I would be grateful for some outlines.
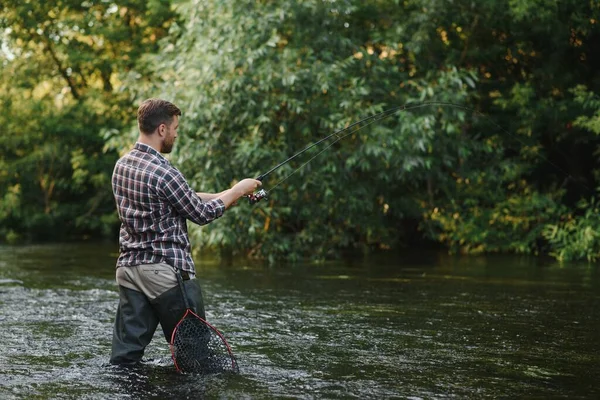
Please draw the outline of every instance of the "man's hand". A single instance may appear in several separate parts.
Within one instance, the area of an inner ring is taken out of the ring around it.
[[[262,185],[262,182],[258,180],[250,178],[247,178],[240,181],[217,197],[224,202],[226,208],[228,208],[236,203],[237,200],[242,197],[252,193],[259,187]]]
[[[231,189],[232,190],[238,193],[242,193],[238,196],[241,197],[253,193],[258,187],[262,185],[262,182],[255,179],[247,178],[239,182],[234,185]]]

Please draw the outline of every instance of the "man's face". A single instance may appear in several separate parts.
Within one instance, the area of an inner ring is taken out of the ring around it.
[[[178,117],[176,114],[170,124],[165,124],[166,130],[161,147],[161,151],[159,152],[166,154],[171,152],[176,138],[177,138],[177,130],[179,126]]]

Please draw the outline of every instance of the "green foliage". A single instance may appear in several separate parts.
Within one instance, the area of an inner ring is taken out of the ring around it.
[[[110,177],[117,153],[104,151],[103,131],[110,129],[124,129],[135,117],[135,109],[121,83],[137,66],[137,60],[141,55],[158,49],[158,40],[165,35],[173,15],[168,1],[124,1],[108,2],[64,0],[48,2],[7,0],[0,5],[1,46],[0,59],[3,70],[0,80],[0,124],[3,128],[0,137],[0,238],[10,242],[26,240],[56,240],[115,234],[117,220],[110,185]]]
[[[546,225],[555,223],[566,215],[580,197],[588,197],[598,178],[598,162],[592,151],[598,147],[598,138],[585,132],[592,129],[594,119],[582,114],[599,109],[592,101],[594,95],[581,89],[581,84],[597,86],[596,69],[598,65],[592,45],[597,35],[596,26],[600,10],[593,3],[569,1],[508,2],[510,7],[502,7],[503,1],[471,3],[472,23],[466,26],[460,23],[466,7],[452,19],[452,29],[444,28],[449,48],[458,40],[464,47],[460,60],[478,66],[480,80],[478,84],[478,105],[498,123],[494,126],[474,125],[470,131],[480,136],[480,144],[487,144],[487,163],[480,163],[472,157],[455,172],[457,184],[446,186],[447,196],[439,198],[425,209],[422,226],[427,236],[447,244],[453,251],[472,252],[520,252],[535,253],[552,251],[553,243],[547,242],[542,234]]]
[[[586,111],[568,92],[580,84],[595,84],[591,54],[598,9],[585,2],[440,2],[416,0],[401,3],[348,1],[333,4],[320,1],[262,3],[231,1],[190,1],[179,4],[177,10],[185,20],[154,61],[156,74],[162,80],[161,93],[184,107],[184,126],[176,161],[201,190],[221,190],[237,178],[260,174],[308,144],[359,119],[397,105],[433,100],[456,103],[479,110],[473,113],[459,108],[428,106],[401,113],[355,133],[278,185],[268,201],[252,208],[241,206],[228,213],[228,222],[193,231],[196,242],[275,260],[280,257],[322,259],[350,252],[397,248],[409,241],[417,221],[424,237],[444,243],[455,251],[536,253],[549,250],[541,234],[545,225],[561,218],[594,178],[595,163],[581,146],[597,146],[597,138],[582,134],[583,122],[572,123]],[[315,155],[317,151],[283,167],[263,183],[267,190]],[[574,163],[573,154],[586,154]]]
[[[573,124],[574,126],[583,128],[596,134],[600,134],[600,97],[594,93],[587,90],[586,86],[582,85],[579,85],[571,91],[575,97],[575,101],[583,106],[585,110],[590,110],[594,112],[593,116],[582,115],[576,118]]]
[[[583,199],[578,202],[577,206],[572,212],[564,213],[559,222],[546,225],[543,232],[543,236],[551,245],[552,250],[550,254],[562,261],[568,261],[585,259],[591,262],[597,261],[600,257],[600,215],[596,198],[592,198],[588,200]],[[591,111],[594,115],[580,115],[573,121],[573,126],[582,128],[596,135],[600,134],[600,99],[598,95],[588,90],[585,85],[578,85],[571,91],[577,104],[581,105],[585,111]],[[594,155],[597,157],[600,153],[600,147],[596,144]],[[593,169],[594,176],[598,179],[600,171]]]
[[[411,35],[387,36],[400,28],[399,22],[380,24],[391,13],[400,13],[396,6],[382,2],[375,4],[348,2],[336,9],[322,1],[256,3],[252,1],[200,1],[181,4],[178,10],[188,21],[177,42],[166,46],[157,63],[157,73],[166,83],[162,88],[165,95],[183,106],[182,133],[176,161],[201,190],[222,190],[236,178],[258,175],[310,143],[361,118],[400,104],[432,99],[462,103],[477,78],[471,71],[440,65],[438,69],[415,74],[414,53],[402,48]],[[228,213],[229,223],[212,224],[193,236],[208,246],[219,246],[266,258],[300,258],[325,259],[349,251],[398,247],[403,241],[397,225],[402,218],[419,216],[419,204],[403,195],[436,165],[453,162],[453,156],[444,161],[437,158],[439,136],[451,136],[443,140],[453,149],[459,147],[451,137],[460,135],[464,110],[427,107],[416,113],[404,112],[352,135],[296,173],[274,190],[270,199],[254,208],[238,207]],[[304,158],[281,168],[264,182],[267,190],[316,153],[316,149]],[[435,125],[445,128],[439,135]]]
[[[439,241],[447,245],[451,252],[472,253],[509,253],[539,254],[548,249],[541,248],[540,239],[548,223],[558,219],[565,208],[554,198],[532,191],[524,182],[522,187],[517,189],[507,198],[500,199],[496,202],[490,200],[489,196],[469,196],[463,201],[456,199],[445,209],[436,208],[429,214],[424,215],[425,221],[431,221],[428,225],[431,235]],[[466,182],[459,178],[456,185],[471,186],[472,182]],[[507,194],[502,192],[503,198]]]
[[[543,235],[551,245],[553,250],[549,253],[561,261],[568,261],[585,259],[591,262],[594,262],[600,259],[600,233],[598,228],[600,227],[600,214],[596,199],[589,202],[583,200],[578,205],[579,216],[570,214],[560,222],[556,224],[548,224],[544,230]]]
[[[191,230],[194,241],[206,247],[268,259],[323,259],[397,248],[423,240],[442,243],[452,251],[470,253],[488,252],[551,253],[560,259],[595,258],[598,248],[592,233],[600,229],[592,211],[594,202],[579,203],[600,180],[600,111],[597,44],[600,9],[596,1],[511,0],[439,2],[431,0],[383,1],[321,1],[183,0],[172,5],[164,0],[22,2],[10,0],[1,5],[3,73],[0,79],[0,122],[4,128],[0,142],[0,235],[13,241],[67,232],[75,234],[110,234],[116,222],[108,181],[116,155],[129,149],[137,133],[134,121],[136,104],[146,97],[165,97],[182,107],[181,134],[172,160],[200,191],[220,191],[245,176],[258,176],[312,142],[368,116],[407,103],[411,108],[358,130],[317,157],[322,145],[279,169],[263,182],[271,197],[255,206],[241,205],[228,211],[222,222]],[[455,103],[457,107],[434,105],[414,106],[426,102]],[[291,174],[315,155],[315,160]]]

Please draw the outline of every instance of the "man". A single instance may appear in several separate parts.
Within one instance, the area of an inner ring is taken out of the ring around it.
[[[148,99],[141,104],[138,111],[139,138],[133,149],[117,161],[112,178],[112,187],[121,224],[119,241],[120,253],[117,262],[116,279],[119,286],[120,299],[115,320],[110,363],[131,365],[139,362],[159,323],[168,342],[176,324],[183,315],[185,309],[176,274],[181,273],[188,296],[188,301],[200,317],[205,318],[204,308],[200,286],[196,283],[194,263],[191,254],[186,219],[202,226],[218,218],[241,197],[251,193],[262,183],[254,179],[244,179],[229,189],[217,194],[197,193],[192,190],[183,176],[161,153],[170,153],[178,134],[180,110],[172,103],[158,99]]]

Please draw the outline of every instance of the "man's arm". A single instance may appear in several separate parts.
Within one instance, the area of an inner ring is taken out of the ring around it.
[[[236,203],[238,199],[251,193],[262,184],[260,181],[248,178],[241,181],[229,189],[228,189],[216,194],[196,192],[197,196],[204,202],[212,201],[217,199],[222,201],[225,205],[225,208],[228,208]]]
[[[216,195],[213,200],[205,201],[190,187],[184,177],[177,169],[173,168],[171,173],[167,174],[159,180],[158,189],[158,193],[166,199],[177,211],[181,215],[187,219],[199,225],[204,225],[221,216],[225,210],[235,203],[241,197],[250,194],[262,184],[260,181],[248,178],[237,183],[230,188]]]

